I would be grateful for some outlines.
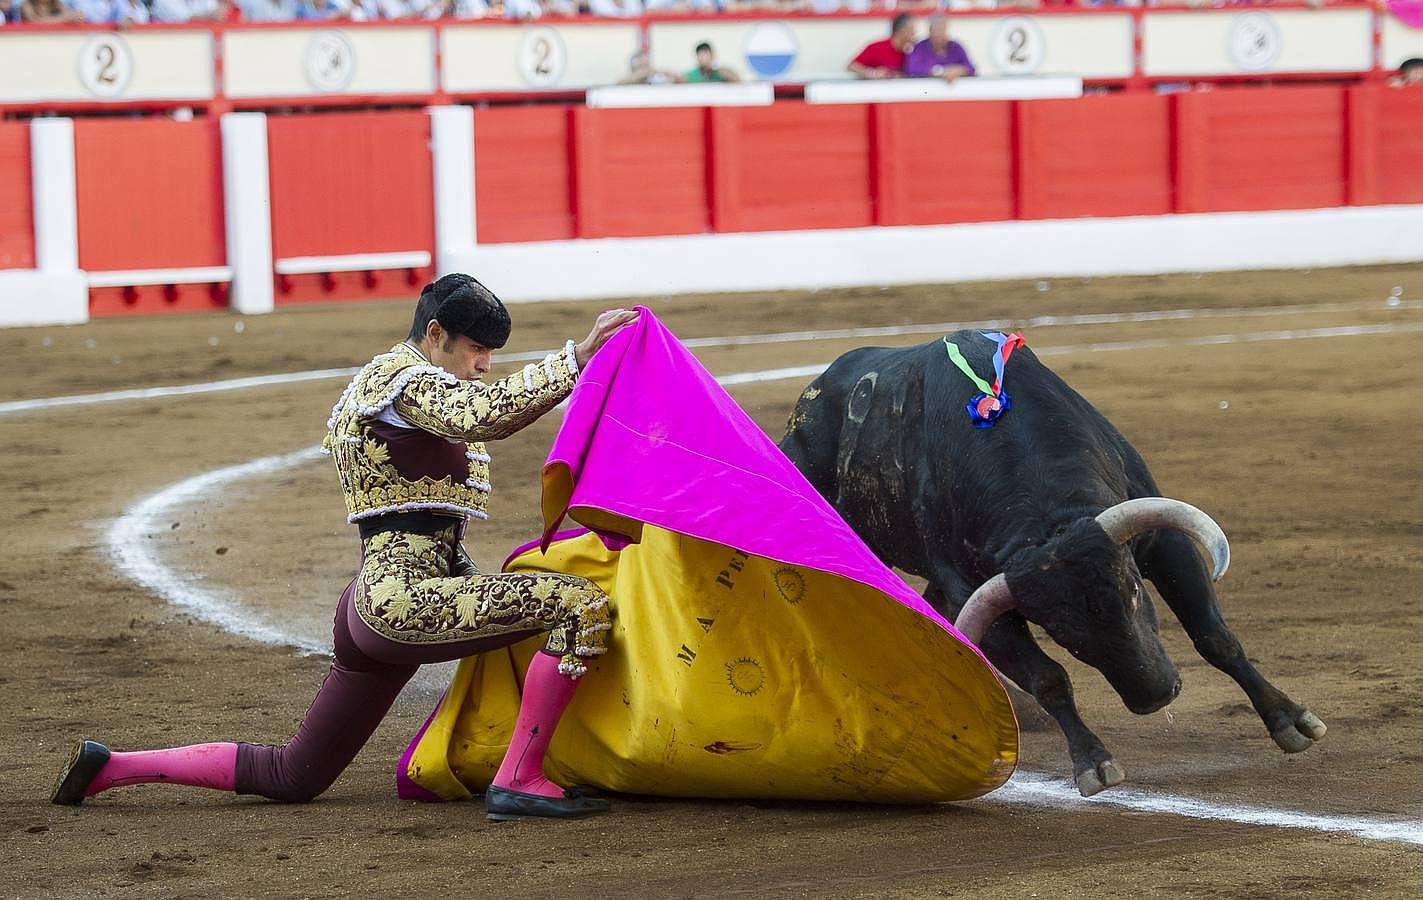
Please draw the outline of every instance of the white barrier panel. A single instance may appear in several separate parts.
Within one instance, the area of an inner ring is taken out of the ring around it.
[[[1149,77],[1273,73],[1352,72],[1370,70],[1372,62],[1372,12],[1367,9],[1323,9],[1319,10],[1146,12],[1143,23],[1143,73]]]
[[[1396,70],[1404,60],[1412,58],[1423,58],[1423,28],[1413,28],[1406,25],[1393,16],[1382,12],[1381,41],[1381,63],[1385,69]]]
[[[430,27],[353,27],[349,28],[235,29],[223,34],[224,92],[230,98],[392,95],[429,94],[435,90],[435,30]]]
[[[205,31],[166,30],[147,32],[96,31],[0,33],[0,103],[59,102],[119,102],[139,100],[205,100],[214,97],[212,33]]]
[[[752,82],[748,83],[708,83],[645,85],[622,85],[588,89],[585,105],[595,108],[708,107],[715,106],[770,106],[774,101],[774,91],[770,82]]]
[[[884,18],[822,20],[800,19],[781,21],[769,20],[653,22],[648,29],[651,63],[655,69],[684,74],[695,66],[695,46],[704,41],[712,45],[718,64],[736,70],[744,79],[794,83],[849,77],[846,67],[866,44],[888,36],[889,20]]]
[[[631,56],[641,47],[638,25],[620,22],[603,24],[498,26],[448,26],[442,30],[442,81],[445,92],[453,94],[493,91],[525,91],[549,89],[578,89],[594,85],[613,84],[628,74]]]
[[[1423,261],[1423,205],[1338,209],[983,223],[919,227],[899,227],[484,245],[450,259],[456,271],[499,272],[500,297],[507,301],[608,298],[730,291],[781,290],[1062,276],[1098,276],[1355,265]]]
[[[68,118],[41,117],[30,121],[31,176],[36,269],[48,273],[68,273],[78,270],[77,185],[73,121]]]
[[[31,270],[0,270],[0,327],[77,324],[88,321],[88,285],[83,273],[78,271],[54,272]]]
[[[1070,74],[1089,79],[1130,78],[1133,70],[1133,23],[1130,14],[1071,14],[1073,15],[966,17],[950,19],[950,38],[963,44],[980,75]]]
[[[805,88],[805,102],[816,104],[969,100],[1057,99],[1082,97],[1083,81],[1080,77],[960,78],[952,83],[933,78],[900,79],[887,81],[832,81],[807,84]]]
[[[267,121],[264,113],[227,113],[220,119],[223,159],[224,207],[227,259],[233,270],[233,283],[230,299],[232,309],[245,314],[270,313],[274,307],[273,263]]]

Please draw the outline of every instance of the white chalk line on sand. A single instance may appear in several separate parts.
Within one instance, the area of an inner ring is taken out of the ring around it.
[[[1423,308],[1423,301],[1408,301],[1392,298],[1384,301],[1346,301],[1309,305],[1281,305],[1262,307],[1180,309],[1059,316],[1038,316],[1015,322],[1018,328],[1096,325],[1221,318],[1252,318],[1313,313],[1369,310],[1390,311]],[[199,383],[0,402],[0,416],[67,407],[195,395],[321,380],[353,377],[356,368],[333,368],[298,372],[261,375]],[[689,349],[716,348],[801,342],[948,333],[959,329],[1005,327],[1005,322],[987,320],[976,322],[949,322],[697,338],[682,341]],[[535,351],[499,356],[501,363],[517,364],[541,360],[549,351]],[[787,377],[797,377],[809,368],[792,369]]]
[[[321,457],[319,448],[311,447],[280,455],[269,456],[193,476],[166,487],[129,508],[110,525],[105,537],[109,554],[124,575],[172,605],[226,631],[263,643],[290,646],[304,653],[326,654],[329,648],[323,643],[314,643],[268,621],[222,589],[206,585],[201,574],[180,574],[159,560],[158,539],[171,531],[172,515],[181,508],[237,481],[277,472]]]
[[[1423,846],[1423,821],[1389,818],[1318,814],[1247,804],[1223,804],[1185,796],[1155,793],[1118,786],[1090,798],[1082,798],[1071,784],[1061,779],[1035,773],[1019,771],[1008,784],[989,795],[986,799],[1005,803],[1072,810],[1088,805],[1108,806],[1142,812],[1251,825],[1352,835],[1361,838]]]
[[[263,643],[290,646],[305,654],[328,654],[326,645],[292,634],[250,610],[227,592],[203,584],[201,575],[181,575],[164,565],[157,554],[156,538],[170,530],[171,513],[217,489],[251,477],[268,475],[320,458],[319,448],[312,447],[203,473],[175,483],[132,506],[113,523],[105,536],[109,551],[120,570],[134,582],[197,618],[240,636]],[[1091,798],[1081,798],[1073,785],[1061,779],[1020,770],[1009,783],[988,796],[988,801],[1070,810],[1095,805],[1205,820],[1348,835],[1366,839],[1423,846],[1423,821],[1319,814],[1254,805],[1217,803],[1197,798],[1118,787]],[[1113,342],[1037,349],[1040,356],[1079,352],[1108,352],[1174,346],[1188,346],[1345,337],[1423,331],[1423,322],[1398,325],[1340,326],[1328,328],[1272,331],[1160,341]],[[825,365],[731,374],[717,379],[724,387],[817,375]]]

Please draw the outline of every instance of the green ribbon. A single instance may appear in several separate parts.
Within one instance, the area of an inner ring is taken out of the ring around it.
[[[977,376],[961,353],[958,347],[946,337],[943,338],[948,356],[955,366],[967,376],[979,389],[984,394],[991,397],[996,396],[992,386]]]

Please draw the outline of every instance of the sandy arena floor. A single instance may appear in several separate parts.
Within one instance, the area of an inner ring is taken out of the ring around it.
[[[318,802],[298,808],[160,785],[115,792],[75,810],[47,805],[50,782],[74,737],[93,736],[120,749],[218,739],[285,740],[326,668],[321,657],[235,635],[166,602],[121,572],[109,542],[113,523],[151,495],[203,473],[317,445],[341,377],[210,393],[15,410],[9,401],[358,365],[404,334],[410,302],[310,308],[253,319],[208,314],[0,332],[0,497],[0,607],[11,642],[0,662],[0,896],[585,896],[1386,896],[1423,896],[1423,649],[1423,401],[1423,266],[1328,271],[990,284],[676,299],[651,305],[683,339],[836,328],[1104,314],[1101,321],[1029,324],[1029,343],[1136,442],[1166,491],[1212,511],[1233,539],[1234,565],[1220,588],[1227,616],[1264,673],[1329,723],[1327,739],[1303,756],[1282,756],[1234,684],[1199,659],[1167,613],[1163,631],[1187,684],[1167,713],[1133,718],[1094,672],[1068,660],[1084,713],[1129,774],[1119,805],[1081,802],[1030,775],[1065,776],[1068,756],[1057,732],[1024,733],[1022,782],[979,802],[919,808],[622,799],[611,816],[577,823],[488,824],[480,804],[410,805],[394,798],[392,765],[438,691],[439,672],[416,683],[338,785]],[[225,613],[315,648],[329,641],[329,614],[357,559],[329,462],[307,455],[148,508],[134,546],[186,596],[224,604]],[[471,530],[470,550],[487,567],[536,531],[536,475],[556,423],[549,420],[496,448],[493,521]],[[697,348],[717,375],[823,363],[851,346],[928,341],[930,333]],[[512,354],[582,336],[603,302],[517,306]],[[777,438],[806,377],[736,386],[732,394]],[[1301,829],[1248,823],[1278,810],[1300,812]],[[1389,839],[1360,837],[1359,818],[1398,824]],[[1201,818],[1163,810],[1162,797],[1195,798]],[[1211,311],[1190,317],[1122,316],[1174,308]]]

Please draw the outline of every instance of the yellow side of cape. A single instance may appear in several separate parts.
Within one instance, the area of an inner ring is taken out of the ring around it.
[[[646,525],[640,543],[610,552],[593,533],[553,543],[546,555],[534,549],[510,561],[507,571],[555,571],[588,576],[611,595],[616,615],[609,654],[593,661],[553,739],[545,770],[556,781],[636,794],[720,798],[768,798],[913,803],[966,799],[989,792],[1008,780],[1017,759],[1017,727],[1006,693],[985,661],[934,622],[861,584],[815,570],[794,567]],[[488,786],[510,741],[523,672],[541,637],[515,647],[462,661],[450,689],[410,757],[407,773],[415,783],[446,799],[464,799]]]

